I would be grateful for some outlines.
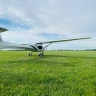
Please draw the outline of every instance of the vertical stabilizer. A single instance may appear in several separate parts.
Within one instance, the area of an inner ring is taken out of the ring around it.
[[[0,28],[0,33],[7,31],[9,30],[1,27]],[[0,34],[0,42],[3,42],[3,40]]]
[[[3,42],[3,40],[0,34],[0,42]]]

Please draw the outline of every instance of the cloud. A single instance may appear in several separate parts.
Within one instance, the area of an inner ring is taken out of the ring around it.
[[[13,41],[13,40],[17,43],[24,43],[44,41],[63,39],[75,38],[80,37],[90,37],[90,36],[94,38],[90,40],[91,43],[95,41],[96,41],[96,40],[94,37],[96,36],[96,26],[95,28],[96,22],[96,5],[95,7],[96,1],[94,0],[79,0],[81,1],[73,0],[67,0],[69,1],[63,0],[18,0],[20,1],[14,0],[0,0],[0,21],[3,21],[2,25],[0,22],[0,26],[3,27],[8,28],[9,30],[9,32],[4,33],[3,36],[5,40],[9,41]],[[81,45],[79,44],[84,42],[87,43],[87,41],[79,41],[81,42],[76,41],[79,43],[74,44],[74,46]],[[71,47],[72,47],[72,42],[71,42],[67,44],[66,48]],[[4,24],[4,20],[5,20],[10,22],[8,23],[10,24]],[[96,47],[96,43],[94,43],[94,46],[91,46],[95,48]],[[52,48],[56,48],[54,46],[50,47]],[[58,44],[55,46],[59,46],[59,44]],[[84,45],[86,44],[81,44]]]

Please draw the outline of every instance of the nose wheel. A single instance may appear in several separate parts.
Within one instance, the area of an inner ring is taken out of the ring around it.
[[[38,55],[41,57],[45,54],[43,52]]]

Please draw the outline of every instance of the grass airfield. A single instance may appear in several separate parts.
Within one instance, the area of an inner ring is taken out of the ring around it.
[[[38,53],[33,53],[33,56],[31,57],[28,56],[29,51],[0,51],[0,96],[96,96],[96,51],[46,51],[44,56],[39,58]]]

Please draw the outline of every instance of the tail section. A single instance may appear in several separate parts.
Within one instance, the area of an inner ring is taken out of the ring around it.
[[[3,40],[0,34],[0,42],[3,42]]]
[[[1,27],[0,28],[0,33],[7,31],[9,30]],[[3,40],[0,34],[0,42],[3,42]]]

